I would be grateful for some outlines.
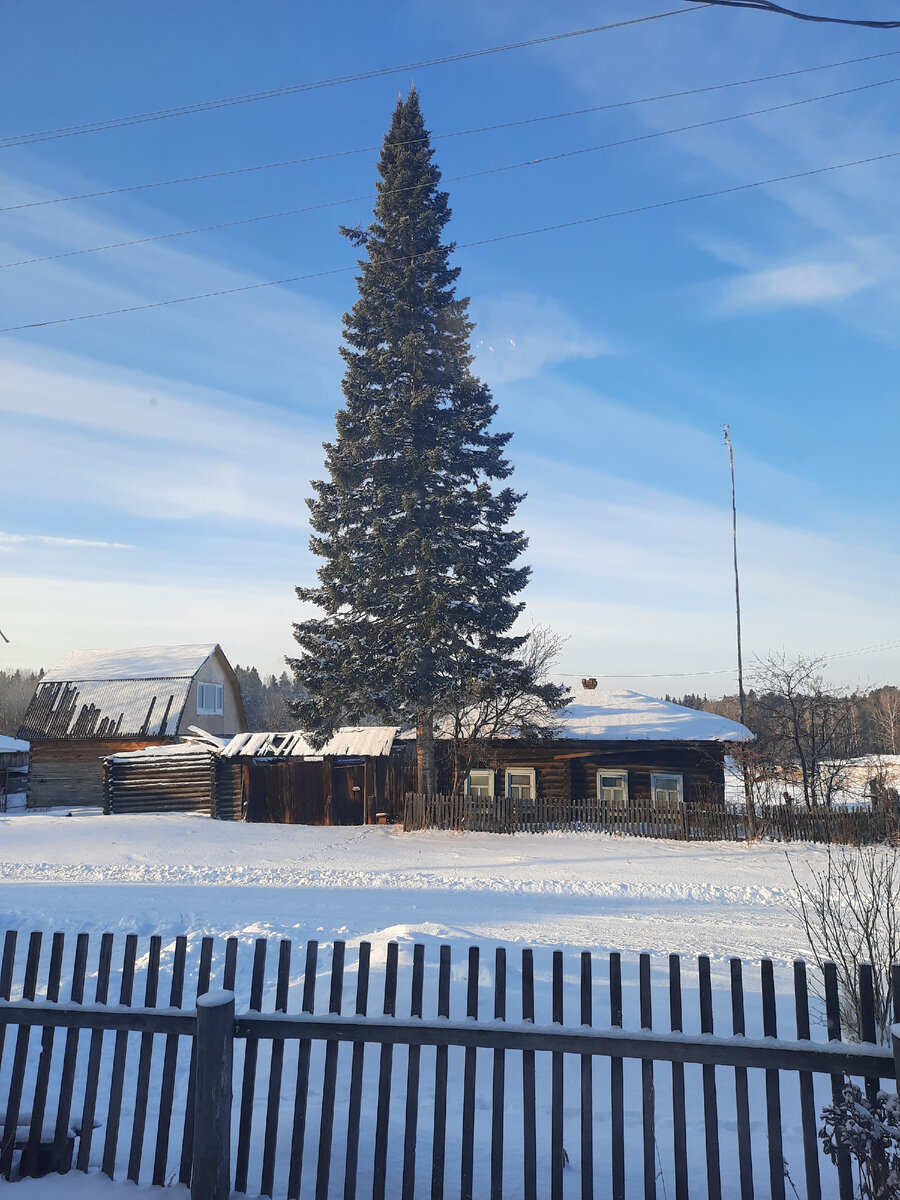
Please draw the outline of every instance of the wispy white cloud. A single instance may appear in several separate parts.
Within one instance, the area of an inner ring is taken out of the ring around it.
[[[79,538],[47,535],[21,534],[16,534],[0,531],[0,551],[12,551],[20,546],[29,545],[37,545],[51,547],[127,550],[136,548],[131,544]]]
[[[747,309],[831,305],[847,299],[875,285],[878,277],[868,271],[858,262],[845,262],[841,263],[809,261],[749,272],[725,282],[721,290],[721,305],[724,312],[734,312]]]
[[[510,293],[480,301],[472,307],[477,326],[473,348],[476,356],[478,371],[493,387],[538,376],[544,368],[573,360],[588,360],[612,353],[611,344],[605,339],[589,331],[555,299],[530,293]]]

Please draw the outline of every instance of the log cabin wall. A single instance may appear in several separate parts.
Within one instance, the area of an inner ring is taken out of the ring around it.
[[[505,795],[506,769],[531,768],[535,770],[537,797],[542,798],[597,798],[597,770],[627,770],[629,778],[629,795],[633,800],[647,801],[651,800],[651,774],[671,773],[683,776],[685,802],[697,804],[723,803],[724,797],[724,744],[716,742],[689,743],[672,741],[644,742],[578,741],[571,739],[561,739],[545,744],[510,741],[495,742],[473,765],[473,769],[494,769],[495,796]],[[438,772],[439,791],[450,792],[452,784],[452,756],[446,744],[440,748]]]
[[[138,740],[123,739],[119,740],[68,740],[32,742],[27,801],[28,808],[62,807],[104,807],[104,770],[103,759],[112,754],[143,749],[149,746],[164,745],[172,739]]]

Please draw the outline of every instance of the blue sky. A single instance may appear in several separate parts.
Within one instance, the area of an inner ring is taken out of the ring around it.
[[[746,656],[771,650],[831,654],[897,639],[896,391],[900,307],[899,158],[518,239],[465,248],[467,243],[900,150],[898,34],[812,25],[752,12],[706,9],[610,32],[197,114],[0,150],[2,205],[31,205],[0,213],[0,263],[36,258],[371,194],[377,151],[398,93],[414,82],[435,136],[879,54],[886,57],[782,79],[435,141],[450,198],[463,293],[470,295],[479,372],[493,385],[520,487],[528,492],[519,520],[531,537],[528,615],[568,636],[562,669],[649,691],[730,689],[733,639],[729,482],[720,426],[730,421],[737,454]],[[2,665],[49,665],[74,647],[220,640],[232,660],[279,670],[299,610],[292,588],[313,578],[304,500],[340,401],[340,317],[356,297],[352,271],[193,303],[0,335],[0,616]],[[390,66],[661,11],[673,5],[492,3],[303,6],[285,2],[75,6],[46,0],[8,10],[0,66],[3,137]],[[0,325],[7,327],[353,266],[353,251],[336,226],[367,221],[370,199],[302,214],[0,270]],[[353,149],[363,152],[277,169],[57,204],[34,201]],[[900,650],[837,659],[834,678],[868,685],[900,680]],[[865,90],[695,130],[644,138],[682,126],[865,86]],[[636,143],[454,182],[454,177],[633,137]],[[869,15],[891,16],[888,0],[868,0]],[[820,0],[819,9],[848,13],[856,5]]]

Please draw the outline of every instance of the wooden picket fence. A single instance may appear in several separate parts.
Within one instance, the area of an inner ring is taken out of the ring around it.
[[[633,800],[623,803],[595,798],[575,799],[541,798],[526,801],[505,797],[482,798],[473,796],[408,794],[404,801],[402,823],[405,831],[436,829],[494,833],[601,832],[661,839],[746,841],[751,837],[746,811],[722,805],[687,803],[665,805]],[[805,841],[826,844],[866,844],[899,840],[900,816],[893,805],[875,808],[774,806],[757,806],[755,836],[776,841]]]
[[[62,934],[29,936],[24,956],[15,932],[8,932],[0,961],[0,1175],[8,1179],[42,1170],[99,1167],[108,1176],[161,1184],[177,1178],[190,1185],[194,1200],[226,1200],[231,1191],[292,1198],[421,1197],[563,1199],[566,1168],[579,1177],[581,1200],[597,1197],[770,1197],[785,1200],[787,1164],[796,1195],[853,1199],[854,1172],[846,1154],[835,1166],[823,1156],[816,1137],[821,1106],[840,1096],[846,1076],[862,1080],[869,1096],[899,1075],[900,1025],[890,1046],[880,1045],[872,968],[860,968],[861,1042],[842,1042],[842,1000],[835,966],[823,967],[824,1029],[818,1026],[805,964],[793,965],[793,996],[777,996],[775,967],[763,959],[757,983],[739,959],[731,959],[726,992],[713,988],[710,958],[624,961],[621,957],[526,949],[514,956],[469,945],[455,963],[449,944],[427,955],[425,945],[348,948],[339,940],[326,952],[308,941],[295,972],[291,941],[246,943],[177,939],[171,944],[103,934],[97,949],[83,933],[70,946]],[[894,1021],[900,1021],[900,968],[894,968]]]

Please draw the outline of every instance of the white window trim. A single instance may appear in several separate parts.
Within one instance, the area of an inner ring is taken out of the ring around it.
[[[198,683],[197,700],[197,715],[224,715],[224,685],[205,682]],[[215,698],[213,702],[214,707],[210,707],[202,703],[201,698],[204,694],[204,689],[215,688],[214,694]]]
[[[526,774],[530,775],[531,797],[532,800],[536,799],[536,769],[531,767],[508,767],[505,773],[505,796],[511,797],[511,776],[514,774]]]
[[[684,802],[684,784],[683,775],[677,772],[659,772],[651,774],[651,797],[654,804],[656,801],[656,781],[659,779],[676,779],[678,783],[678,801],[683,804]]]
[[[466,794],[471,796],[471,779],[472,775],[488,775],[489,798],[493,799],[495,795],[495,775],[494,771],[488,768],[475,768],[469,772],[466,778]]]
[[[602,790],[601,779],[604,777],[615,777],[624,781],[625,800],[628,801],[629,797],[629,776],[627,770],[605,770],[601,768],[597,768],[596,777],[596,788],[598,798],[602,798]]]

